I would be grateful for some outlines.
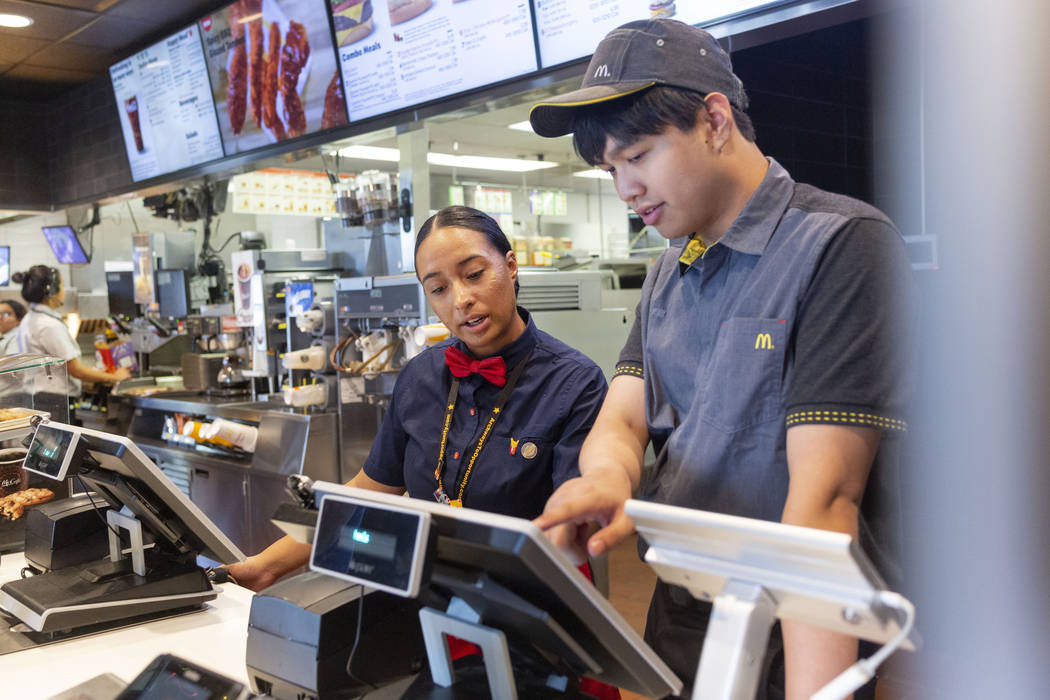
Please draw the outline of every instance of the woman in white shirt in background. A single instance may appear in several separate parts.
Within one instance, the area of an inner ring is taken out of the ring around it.
[[[21,320],[26,315],[26,308],[20,303],[13,300],[2,300],[0,304],[0,356],[16,352],[14,345],[17,334],[16,330]]]
[[[22,296],[31,305],[17,329],[17,340],[9,347],[9,352],[33,353],[53,356],[66,360],[68,383],[66,394],[74,400],[81,395],[81,380],[102,383],[115,383],[132,376],[127,368],[119,368],[113,372],[88,367],[80,361],[81,351],[56,309],[63,303],[65,295],[60,273],[56,268],[43,265],[34,265],[27,272],[14,274],[11,280],[22,283]]]

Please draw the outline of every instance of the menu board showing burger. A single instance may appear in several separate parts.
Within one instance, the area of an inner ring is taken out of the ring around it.
[[[133,180],[138,181],[223,157],[200,36],[196,26],[192,26],[110,67],[110,73]]]
[[[538,68],[534,47],[532,19],[528,0],[329,0],[335,30],[349,116],[353,121],[413,106],[439,98],[534,71]]]
[[[204,43],[209,75],[225,154],[230,155],[347,123],[345,103],[331,39],[331,34],[324,0],[239,0],[202,19],[199,24]]]
[[[536,26],[539,42],[541,64],[545,68],[590,55],[600,40],[611,30],[629,21],[652,18],[671,18],[695,25],[701,25],[740,14],[791,1],[789,0],[645,0],[536,0]]]

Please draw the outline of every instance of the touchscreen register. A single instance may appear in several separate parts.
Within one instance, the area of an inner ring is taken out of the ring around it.
[[[51,424],[41,423],[36,431],[23,464],[25,470],[59,481],[67,477],[80,436],[76,433],[58,428]]]

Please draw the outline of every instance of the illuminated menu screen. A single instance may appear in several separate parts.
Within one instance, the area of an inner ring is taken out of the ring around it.
[[[350,120],[354,121],[416,105],[449,95],[531,72],[537,69],[529,0],[330,0]]]
[[[199,32],[193,25],[111,67],[110,73],[133,180],[138,181],[222,157],[223,153]]]
[[[225,8],[203,18],[199,23],[225,154],[231,155],[347,123],[345,100],[342,93],[325,0],[239,0]]]
[[[535,0],[536,21],[542,67],[548,67],[590,55],[604,36],[614,28],[631,21],[659,17],[666,17],[694,25],[701,25],[743,13],[782,4],[787,0],[603,0]]]

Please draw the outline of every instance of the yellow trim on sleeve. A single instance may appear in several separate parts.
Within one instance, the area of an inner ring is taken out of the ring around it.
[[[640,378],[644,378],[643,369],[634,365],[623,365],[615,368],[613,377],[622,375],[631,376],[635,376]]]
[[[785,419],[787,427],[803,424],[832,424],[865,426],[878,428],[884,430],[906,432],[908,428],[906,421],[867,413],[849,411],[825,410],[812,410],[808,411],[799,411],[788,414]]]

